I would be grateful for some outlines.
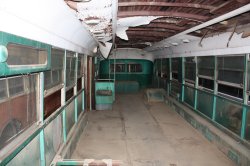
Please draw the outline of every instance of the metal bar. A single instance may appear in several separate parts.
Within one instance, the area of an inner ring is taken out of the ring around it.
[[[218,67],[217,62],[218,64],[217,59],[217,58],[218,57],[214,56],[214,88],[213,95],[214,93],[213,98],[213,107],[212,120],[215,121],[216,117],[216,108],[217,100],[218,88],[218,84],[217,80],[218,76]]]
[[[90,57],[90,65],[89,63],[90,73],[89,71],[90,75],[89,77],[90,81],[89,79],[90,86],[90,90],[89,88],[90,94],[89,92],[90,102],[90,111],[92,111],[92,57]]]
[[[67,51],[65,50],[64,58],[63,73],[64,78],[62,79],[64,80],[63,83],[63,88],[61,90],[61,104],[62,106],[65,105],[66,101],[66,69]],[[63,139],[65,143],[67,139],[66,124],[66,107],[65,107],[62,112],[63,129]]]
[[[77,92],[77,85],[78,87],[77,82],[78,76],[77,78],[78,68],[78,59],[79,61],[78,53],[76,53],[76,58],[75,73],[75,81],[74,92],[74,96],[76,96]],[[74,110],[75,114],[74,119],[75,119],[75,123],[77,123],[78,117],[78,100],[77,96],[74,100]]]
[[[39,75],[39,121],[42,126],[44,123],[44,72],[40,72]],[[39,140],[40,144],[40,162],[41,166],[45,166],[46,165],[45,154],[45,145],[44,130],[43,128],[40,132],[39,136],[40,142]]]
[[[198,73],[198,69],[197,56],[195,58],[195,68],[196,68],[195,72],[196,70],[195,75],[195,88],[194,103],[194,109],[197,110],[197,102],[198,90],[197,92],[198,86],[198,80],[199,82]]]
[[[168,97],[170,95],[172,87],[171,85],[172,83],[171,84],[172,78],[172,58],[169,58],[169,88]]]
[[[246,56],[245,54],[244,63],[244,74],[243,89],[243,104],[246,105],[247,105],[248,101],[247,89],[248,73],[248,66],[249,54],[247,54]],[[241,139],[244,139],[245,137],[246,124],[247,116],[247,107],[245,106],[243,106],[242,122],[241,131]]]
[[[182,71],[181,86],[182,86],[181,93],[181,101],[184,102],[185,88],[184,89],[185,81],[185,58],[183,57],[181,57],[181,63],[182,61],[181,67]]]

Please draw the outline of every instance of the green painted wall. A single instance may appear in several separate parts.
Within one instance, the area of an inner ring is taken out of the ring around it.
[[[143,88],[151,86],[152,81],[153,67],[153,62],[152,62],[148,60],[130,59],[125,59],[127,60],[121,59],[116,59],[115,61],[116,61],[115,63],[123,63],[126,65],[130,63],[134,63],[141,64],[142,66],[142,72],[138,73],[128,73],[126,67],[125,68],[125,72],[116,73],[115,76],[116,81],[137,81],[139,84],[141,89],[142,88]],[[114,74],[112,73],[111,72],[109,76],[109,65],[114,63],[114,60],[112,59],[110,60],[104,60],[100,62],[100,68],[99,75],[101,79],[112,79],[114,78]]]

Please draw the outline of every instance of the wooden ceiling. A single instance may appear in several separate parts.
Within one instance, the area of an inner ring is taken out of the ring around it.
[[[131,27],[126,31],[129,39],[128,41],[123,40],[117,37],[116,42],[118,48],[130,47],[135,48],[144,48],[148,46],[152,43],[157,42],[181,32],[185,30],[193,27],[236,9],[249,3],[250,3],[250,0],[119,0],[118,6],[118,19],[121,18],[137,16],[163,16],[148,23],[150,24],[135,27]],[[218,24],[204,29],[199,32],[190,34],[196,36],[202,36],[206,33],[207,29],[211,29],[210,33],[217,31],[225,31],[228,27],[232,29],[233,24],[230,22],[240,25],[250,23],[249,14],[245,14],[243,19],[239,17],[234,18],[230,21],[224,24]]]

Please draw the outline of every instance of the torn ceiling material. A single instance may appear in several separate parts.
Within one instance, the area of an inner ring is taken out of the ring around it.
[[[100,0],[90,0],[92,1],[77,2],[71,1],[67,1],[67,3],[71,8],[75,10],[77,18],[81,21],[83,26],[90,31],[95,38],[99,41],[99,45],[100,51],[104,57],[108,57],[110,51],[112,47],[112,43],[108,42],[109,41],[113,38],[113,33],[115,33],[112,29],[112,20],[114,16],[117,16],[117,8],[114,8],[113,4],[114,5],[112,0],[98,1]]]
[[[186,0],[170,1],[156,0],[152,1],[140,0],[119,0],[118,6],[119,4],[118,20],[133,17],[145,17],[149,16],[154,17],[161,17],[151,21],[149,24],[146,24],[134,27],[124,28],[122,29],[126,29],[127,35],[129,40],[127,41],[117,38],[117,48],[123,48],[129,46],[135,48],[144,48],[149,46],[142,44],[137,44],[147,42],[156,43],[196,26],[234,10],[243,6],[249,4],[250,0],[230,0],[226,1],[218,0],[207,1],[203,0]],[[194,33],[190,35],[198,37],[202,37],[202,33]],[[121,32],[124,37],[124,30]],[[139,36],[136,32],[140,32]],[[246,37],[249,33],[245,33]]]
[[[124,40],[128,40],[128,36],[126,32],[129,28],[130,27],[135,27],[143,25],[146,25],[150,23],[151,21],[156,19],[160,17],[158,16],[139,16],[135,17],[130,17],[122,18],[118,19],[117,24],[117,30],[116,35],[120,38]]]
[[[82,21],[83,25],[95,36],[98,41],[106,42],[112,39],[112,0],[98,1],[100,0],[90,0],[92,1],[84,2],[79,2],[67,1],[67,3],[70,7],[76,11],[76,15],[78,19]]]

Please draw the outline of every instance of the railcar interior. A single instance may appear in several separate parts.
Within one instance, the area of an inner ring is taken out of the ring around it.
[[[250,166],[250,0],[244,0],[52,0],[0,0],[0,166],[34,166],[190,166],[231,165]]]

